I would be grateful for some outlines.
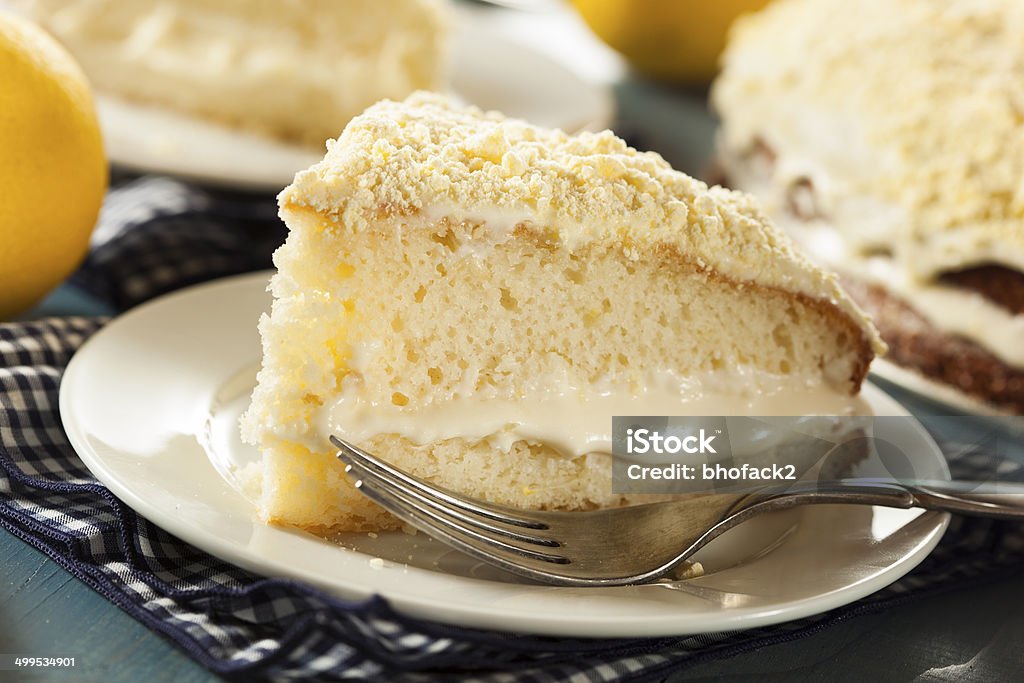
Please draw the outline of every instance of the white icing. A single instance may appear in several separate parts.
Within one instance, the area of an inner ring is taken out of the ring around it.
[[[423,406],[401,406],[366,400],[358,375],[347,376],[340,395],[321,409],[315,425],[322,439],[332,434],[358,444],[380,434],[398,434],[418,445],[459,437],[471,441],[488,440],[495,448],[507,452],[515,441],[542,443],[569,457],[592,453],[611,453],[613,415],[725,416],[841,416],[869,414],[869,408],[862,399],[843,395],[820,383],[750,371],[717,372],[701,378],[680,378],[668,371],[651,372],[641,391],[634,391],[608,383],[579,385],[566,376],[548,377],[543,390],[517,400],[481,394],[457,397]],[[778,431],[748,430],[729,434],[734,454],[746,454],[777,445]]]

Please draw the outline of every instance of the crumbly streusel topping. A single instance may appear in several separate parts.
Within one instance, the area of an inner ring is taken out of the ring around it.
[[[853,196],[869,196],[901,207],[904,216],[900,230],[889,236],[910,270],[926,278],[941,270],[989,261],[1024,267],[1024,3],[1012,0],[780,0],[761,12],[744,18],[735,27],[714,94],[716,106],[723,115],[727,145],[750,144],[757,137],[786,139],[813,138],[821,125],[833,131],[832,142],[816,140],[812,153],[838,181],[829,190]]]
[[[554,230],[568,247],[594,241],[613,241],[639,260],[647,248],[661,244],[673,245],[698,267],[710,269],[741,283],[752,282],[833,302],[864,327],[869,337],[876,338],[872,327],[831,277],[794,250],[789,240],[764,217],[750,196],[705,184],[671,168],[657,153],[635,151],[610,131],[570,135],[470,107],[459,107],[440,95],[416,93],[403,102],[380,102],[352,121],[337,141],[330,142],[324,160],[298,175],[279,197],[283,206],[307,206],[334,220],[342,229],[367,230],[382,208],[397,215],[441,211],[469,221],[502,215]]]

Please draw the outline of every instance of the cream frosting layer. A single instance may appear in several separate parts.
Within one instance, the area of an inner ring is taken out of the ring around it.
[[[652,371],[640,392],[607,383],[580,385],[567,375],[546,378],[530,396],[514,400],[483,395],[456,398],[422,407],[406,407],[366,401],[356,374],[347,378],[337,399],[322,408],[317,419],[317,433],[321,441],[334,434],[359,445],[380,434],[398,434],[419,445],[456,437],[473,442],[484,440],[506,453],[514,442],[523,441],[547,445],[566,457],[612,452],[612,417],[633,415],[752,416],[794,416],[810,425],[814,416],[846,416],[871,414],[868,404],[858,396],[844,395],[818,382],[739,369],[700,377],[679,378],[669,371]],[[781,433],[768,430],[751,430],[747,433],[729,433],[734,454],[749,454],[778,445]]]
[[[737,22],[713,93],[714,105],[723,117],[723,145],[736,155],[754,147],[758,139],[782,154],[775,179],[780,183],[799,176],[813,177],[826,213],[851,245],[885,244],[909,275],[923,281],[944,271],[992,262],[1024,271],[1024,69],[1024,4],[1013,0],[946,0],[926,3],[913,0],[781,0]],[[878,204],[895,208],[891,215],[862,210]]]

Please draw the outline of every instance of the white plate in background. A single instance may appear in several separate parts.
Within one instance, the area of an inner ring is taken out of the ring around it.
[[[291,144],[158,106],[135,103],[100,94],[97,103],[108,156],[113,164],[132,171],[162,173],[236,188],[277,192],[292,181],[295,173],[322,159],[325,149]],[[556,60],[488,28],[463,26],[456,33],[453,47],[451,92],[459,100],[547,127],[573,131],[605,128],[611,123],[614,113],[614,97],[606,85],[590,82]],[[340,121],[338,134],[347,122]]]
[[[728,532],[701,552],[706,575],[686,582],[618,588],[560,588],[522,583],[423,536],[346,534],[331,542],[299,531],[262,524],[236,482],[236,469],[257,458],[252,448],[239,443],[237,417],[247,404],[260,354],[256,320],[269,306],[266,272],[196,286],[152,301],[116,319],[91,338],[72,359],[60,387],[60,413],[71,442],[90,470],[120,498],[153,523],[218,557],[263,575],[300,579],[349,599],[381,594],[399,611],[418,617],[467,626],[552,635],[610,637],[677,635],[748,628],[800,618],[857,600],[895,581],[923,560],[940,539],[950,518],[946,514],[856,506],[814,506],[756,520]],[[909,419],[878,421],[893,428],[877,435],[914,452],[918,478],[945,479],[949,476],[942,453],[918,423]],[[878,414],[905,415],[901,407],[877,389],[866,384],[864,393]]]

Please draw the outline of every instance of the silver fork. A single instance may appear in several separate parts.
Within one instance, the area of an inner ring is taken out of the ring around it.
[[[753,493],[718,493],[626,507],[577,512],[528,511],[483,502],[449,491],[394,467],[362,449],[333,436],[331,440],[359,490],[401,520],[478,559],[518,575],[549,584],[572,586],[612,586],[645,583],[673,574],[699,549],[734,526],[766,512],[810,504],[863,504],[907,509],[913,507],[971,515],[1024,519],[1024,487],[1001,487],[963,482],[901,482],[861,480],[845,480],[779,489],[765,488]]]

